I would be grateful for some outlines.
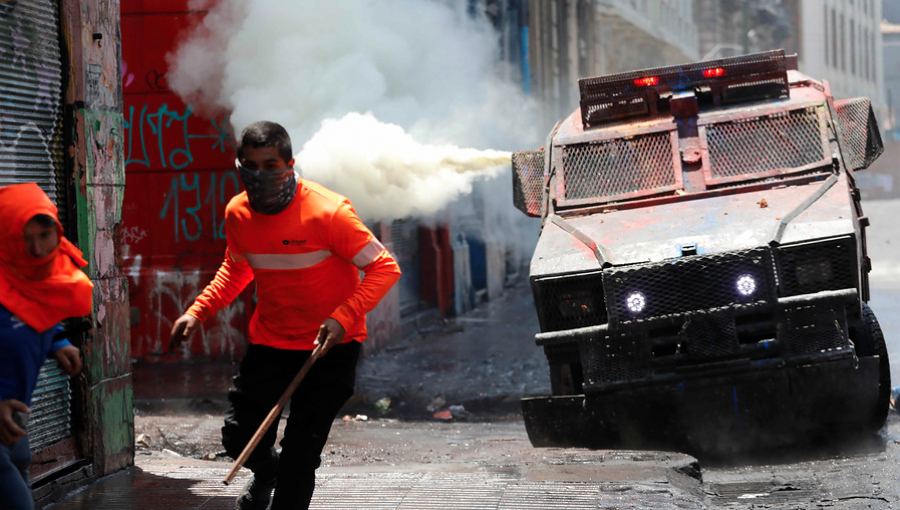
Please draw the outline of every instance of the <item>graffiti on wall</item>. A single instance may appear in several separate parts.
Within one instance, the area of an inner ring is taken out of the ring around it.
[[[185,348],[176,354],[167,351],[171,324],[180,317],[212,278],[225,253],[224,210],[229,200],[241,191],[239,178],[234,168],[236,149],[228,112],[213,112],[187,104],[170,90],[166,70],[166,55],[174,50],[181,30],[202,20],[202,13],[188,8],[187,0],[167,3],[167,12],[161,14],[155,6],[123,3],[121,68],[123,99],[123,152],[127,184],[121,233],[123,260],[128,280],[132,322],[132,357],[151,361],[187,358],[240,358],[246,345],[245,334],[252,306],[249,292],[241,295],[232,304],[204,323]]]
[[[143,329],[145,333],[132,339],[135,354],[140,357],[146,355],[161,356],[167,352],[169,335],[173,322],[192,304],[194,299],[206,284],[201,271],[156,270],[152,273],[149,285],[149,306],[143,311],[144,319],[151,322]],[[244,335],[241,329],[234,325],[242,322],[246,308],[244,301],[238,299],[218,313],[217,320],[204,323],[191,339],[191,345],[183,350],[183,356],[199,355],[209,358],[228,357],[233,358],[241,356]]]
[[[218,180],[215,173],[200,174],[195,172],[190,174],[184,173],[177,177],[172,178],[165,202],[159,214],[160,219],[172,218],[174,240],[196,241],[204,234],[204,225],[210,230],[213,240],[225,239],[223,208],[233,196],[240,192],[237,176],[235,172],[223,174]],[[207,223],[203,218],[210,218]]]
[[[133,105],[127,107],[125,115],[126,161],[126,170],[131,165],[137,165],[149,168],[157,164],[162,168],[183,169],[195,161],[191,145],[192,140],[209,140],[209,149],[223,153],[229,150],[234,151],[234,134],[227,116],[222,119],[211,119],[207,121],[214,131],[211,135],[206,128],[202,133],[193,132],[190,128],[193,122],[189,122],[194,114],[189,104],[182,109],[171,108],[167,103],[154,107],[148,104],[142,104],[136,117],[137,108]]]

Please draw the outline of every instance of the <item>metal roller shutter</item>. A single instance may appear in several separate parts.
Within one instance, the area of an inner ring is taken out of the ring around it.
[[[398,284],[401,315],[405,315],[419,310],[421,299],[421,272],[419,252],[419,220],[402,219],[393,221],[391,225],[391,241],[393,245],[394,255],[401,269],[402,273]]]
[[[64,143],[62,133],[62,64],[60,44],[60,27],[57,2],[50,0],[20,0],[0,3],[0,186],[25,182],[36,182],[60,208],[60,221],[66,226],[66,190],[64,178]],[[34,452],[70,437],[71,399],[68,377],[50,360],[42,369],[34,395],[28,433]]]

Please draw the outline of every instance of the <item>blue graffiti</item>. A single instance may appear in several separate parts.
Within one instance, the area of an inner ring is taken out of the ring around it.
[[[213,240],[225,239],[225,220],[218,216],[220,207],[224,206],[231,197],[240,192],[237,173],[233,171],[224,174],[218,179],[215,173],[203,174],[209,176],[208,186],[202,188],[208,190],[202,198],[201,181],[201,173],[183,174],[172,178],[165,203],[158,218],[164,219],[171,215],[173,219],[174,238],[177,243],[182,238],[190,242],[200,239],[204,231],[204,223],[201,217],[201,211],[208,207],[211,212],[211,229]],[[187,193],[186,200],[182,200],[182,192]],[[188,175],[192,177],[189,183]]]
[[[127,140],[127,154],[125,165],[136,164],[150,167],[151,163],[147,148],[149,143],[155,143],[159,153],[160,163],[163,168],[183,169],[194,161],[191,145],[191,141],[197,139],[214,139],[211,149],[223,152],[235,150],[233,132],[230,126],[230,117],[208,120],[215,130],[215,134],[193,134],[189,132],[188,121],[194,112],[189,104],[182,112],[170,109],[167,104],[162,104],[153,112],[148,113],[148,104],[141,107],[138,120],[135,125],[135,106],[130,106],[124,121]],[[176,147],[166,147],[164,141],[164,133],[174,130],[179,141]],[[135,137],[140,147],[135,150]]]

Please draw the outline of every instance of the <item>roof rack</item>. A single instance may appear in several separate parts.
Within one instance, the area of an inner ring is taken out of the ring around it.
[[[595,127],[610,121],[631,117],[655,115],[658,110],[660,97],[669,93],[692,89],[704,96],[709,97],[714,105],[778,98],[789,97],[789,84],[787,76],[788,63],[782,49],[765,52],[680,65],[660,67],[583,79],[579,80],[582,120],[585,128]]]

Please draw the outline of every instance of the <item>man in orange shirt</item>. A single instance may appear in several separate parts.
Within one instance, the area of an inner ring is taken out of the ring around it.
[[[248,348],[229,394],[230,405],[222,431],[224,447],[230,456],[236,459],[317,344],[323,344],[324,355],[315,363],[292,397],[280,456],[274,449],[277,428],[272,426],[244,465],[255,473],[237,500],[237,509],[266,509],[275,488],[272,510],[308,508],[315,484],[315,473],[334,418],[353,391],[360,344],[366,337],[365,314],[373,309],[400,277],[399,265],[356,215],[349,200],[315,183],[299,178],[295,172],[290,138],[283,126],[263,121],[249,125],[240,136],[237,167],[246,191],[235,196],[226,208],[227,251],[219,272],[184,315],[173,324],[170,341],[174,348],[198,329],[201,323],[232,302],[251,281],[256,279],[258,303],[250,322]]]

